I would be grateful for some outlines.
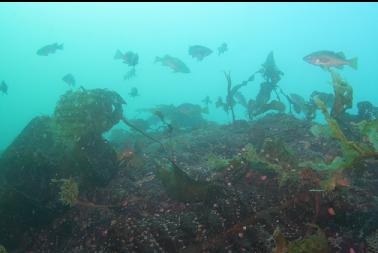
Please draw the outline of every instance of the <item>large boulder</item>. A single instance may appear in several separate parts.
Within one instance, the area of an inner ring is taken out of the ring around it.
[[[95,187],[105,186],[114,174],[117,168],[117,156],[111,145],[102,137],[103,133],[119,122],[123,114],[122,106],[125,102],[118,94],[112,91],[100,89],[88,90],[70,91],[63,95],[59,101],[52,117],[44,116],[32,119],[10,146],[1,154],[0,161],[0,243],[11,249],[16,246],[21,237],[24,233],[49,223],[66,209],[59,200],[58,187],[50,180],[73,177],[80,184],[80,192],[84,194]]]

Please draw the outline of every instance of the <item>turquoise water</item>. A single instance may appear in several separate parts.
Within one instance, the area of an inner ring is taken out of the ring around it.
[[[0,95],[0,150],[5,149],[33,117],[40,115],[50,115],[59,97],[71,88],[61,80],[65,74],[71,73],[75,76],[77,84],[88,88],[108,88],[118,92],[127,100],[126,116],[132,118],[138,116],[137,109],[150,107],[160,104],[179,104],[185,102],[200,104],[203,98],[209,95],[213,102],[206,118],[220,122],[230,122],[231,118],[221,110],[215,108],[214,103],[218,96],[225,96],[227,84],[221,71],[230,70],[235,84],[243,81],[260,68],[268,53],[273,49],[277,65],[285,74],[278,85],[287,93],[298,93],[306,98],[315,90],[332,92],[329,75],[325,71],[302,60],[305,55],[318,50],[343,51],[348,58],[359,57],[359,70],[346,67],[340,72],[354,88],[354,108],[349,112],[355,112],[357,101],[367,100],[378,105],[377,88],[378,78],[376,74],[378,63],[378,3],[91,3],[0,3],[0,81],[4,80],[9,86],[8,95]],[[138,76],[126,82],[123,77],[129,69],[126,65],[112,59],[117,48],[123,51],[131,50],[139,54],[139,63],[136,68]],[[174,73],[168,68],[154,62],[155,57],[169,54],[183,60],[191,70],[190,74]],[[215,52],[200,62],[188,55],[188,46],[197,44],[205,45]],[[36,51],[41,47],[55,42],[64,43],[64,50],[45,57],[37,56]],[[241,89],[245,97],[255,97],[259,87],[260,79]],[[215,51],[224,42],[228,43],[229,51],[219,57]],[[130,98],[128,94],[133,86],[138,88],[140,97]],[[246,118],[241,107],[237,109],[237,118]]]

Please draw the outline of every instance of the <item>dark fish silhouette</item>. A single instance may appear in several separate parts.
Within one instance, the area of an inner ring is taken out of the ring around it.
[[[122,62],[130,66],[136,66],[139,62],[139,58],[138,54],[131,51],[129,51],[124,54],[119,50],[117,50],[115,55],[114,58],[115,60],[120,59],[124,61]]]
[[[201,101],[207,106],[211,103],[213,102],[211,101],[209,96],[207,96]]]
[[[76,83],[75,79],[73,75],[69,73],[69,74],[66,75],[61,79],[70,86],[75,86],[76,84]]]
[[[4,94],[8,94],[8,85],[4,82],[6,81],[2,81],[0,85],[0,91]]]
[[[136,87],[133,87],[129,93],[130,96],[133,97],[139,96],[139,95],[138,91]]]
[[[346,59],[346,58],[343,52],[335,52],[323,50],[324,51],[318,51],[310,54],[304,57],[303,60],[311,64],[325,68],[334,67],[339,68],[343,68],[344,65],[348,65],[354,69],[357,69],[357,64],[358,58]]]
[[[179,59],[174,57],[168,56],[170,55],[166,55],[163,57],[156,57],[155,62],[161,62],[162,64],[163,65],[171,68],[174,72],[189,73],[190,73],[190,69],[186,66],[186,64]]]
[[[58,50],[63,50],[63,44],[53,43],[54,44],[47,45],[39,49],[36,54],[40,56],[47,56],[54,53]]]
[[[213,51],[210,49],[204,46],[199,45],[189,46],[189,53],[192,57],[197,59],[198,61],[202,61],[205,57],[209,56]]]
[[[305,99],[301,96],[297,94],[293,93],[292,92],[289,96],[290,100],[293,105],[294,111],[299,114],[299,113],[304,110],[302,109],[306,107],[306,103]]]
[[[222,43],[221,46],[220,46],[216,49],[218,49],[218,55],[220,55],[226,52],[227,50],[228,52],[228,47],[226,43]]]
[[[165,122],[165,118],[163,113],[162,112],[158,110],[154,110],[152,113],[156,116],[163,122]]]
[[[128,80],[136,76],[136,71],[134,66],[133,68],[126,73],[124,77],[125,80]]]

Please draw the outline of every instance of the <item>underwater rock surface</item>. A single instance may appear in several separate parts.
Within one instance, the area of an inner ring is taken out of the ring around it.
[[[122,115],[122,106],[124,102],[117,93],[106,90],[97,89],[95,90],[69,92],[62,96],[56,107],[54,116],[50,117],[45,116],[34,118],[25,128],[15,140],[3,153],[0,160],[0,233],[1,243],[12,248],[18,244],[20,235],[34,228],[44,226],[63,213],[66,209],[59,201],[57,197],[58,187],[51,181],[54,179],[74,177],[80,184],[80,190],[82,194],[96,187],[105,186],[114,175],[118,165],[116,153],[113,148],[101,135],[117,123]]]
[[[129,120],[123,115],[124,100],[115,92],[103,89],[68,91],[58,102],[53,115],[34,118],[9,147],[0,156],[0,243],[11,252],[113,252],[170,252],[189,253],[198,252],[315,253],[359,251],[376,252],[378,209],[376,179],[378,175],[378,121],[374,115],[374,106],[363,102],[357,115],[347,113],[353,97],[349,84],[336,73],[329,70],[334,86],[334,100],[329,94],[317,93],[307,101],[297,95],[282,93],[297,113],[304,112],[305,119],[296,118],[293,112],[272,109],[269,99],[282,75],[270,54],[261,72],[272,85],[266,92],[263,84],[259,87],[262,95],[248,104],[259,109],[257,113],[252,111],[248,120],[237,119],[233,110],[236,96],[245,106],[245,100],[236,91],[254,79],[253,76],[233,87],[230,74],[225,73],[229,94],[224,105],[221,98],[218,104],[232,113],[232,123],[227,125],[206,121],[201,115],[207,111],[197,105],[186,103],[177,106],[165,105],[143,110],[153,114],[150,118]],[[119,122],[124,123],[131,131],[120,128],[111,132],[110,142],[101,136]],[[319,112],[324,116],[325,125],[311,120]]]
[[[174,144],[174,156],[184,175],[185,187],[192,187],[195,198],[191,200],[190,191],[185,191],[182,184],[172,184],[172,178],[162,177],[159,171],[167,162],[162,156],[161,149],[137,133],[131,134],[129,138],[139,138],[144,148],[140,150],[132,150],[122,157],[114,176],[105,187],[95,187],[85,196],[97,205],[75,205],[32,234],[25,236],[20,248],[25,252],[183,252],[276,252],[346,252],[350,247],[357,248],[362,242],[368,247],[374,247],[374,222],[378,220],[378,205],[372,200],[378,193],[375,183],[369,179],[378,176],[376,160],[367,160],[345,172],[329,175],[324,171],[318,171],[300,164],[307,161],[330,160],[342,153],[338,141],[314,135],[311,131],[313,123],[285,114],[269,114],[254,122],[238,121],[233,125],[212,125],[199,129],[180,132],[168,139],[161,134],[161,142]],[[200,199],[197,194],[207,188],[206,184],[216,186],[217,192],[209,198]],[[335,182],[332,190],[320,190],[325,182],[328,187]],[[358,239],[357,233],[363,233],[369,240]],[[104,154],[99,160],[114,161]]]

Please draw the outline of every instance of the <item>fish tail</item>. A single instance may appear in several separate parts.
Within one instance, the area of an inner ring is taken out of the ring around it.
[[[64,48],[64,44],[63,43],[59,45],[58,44],[57,49],[63,50]]]
[[[358,58],[356,57],[351,59],[347,62],[349,62],[349,67],[350,65],[353,69],[357,70],[358,66]]]
[[[162,61],[162,58],[157,56],[154,61],[154,63]]]
[[[118,48],[115,54],[114,59],[122,59],[123,58],[123,54],[122,53]]]

